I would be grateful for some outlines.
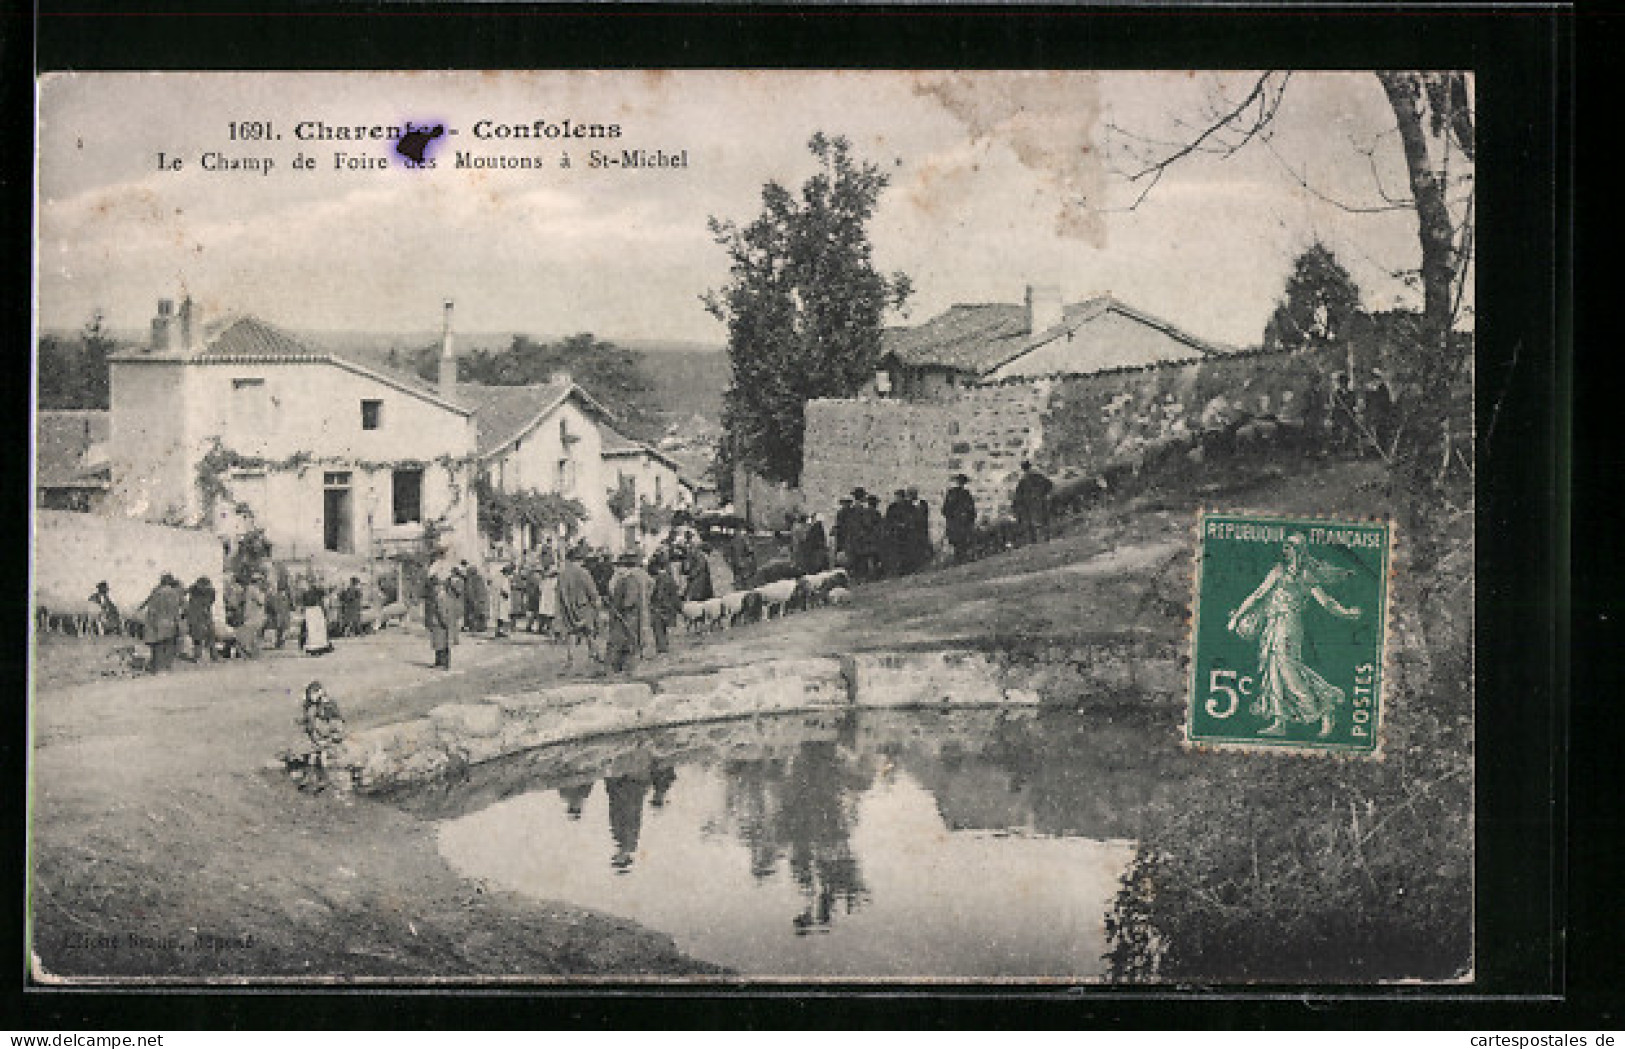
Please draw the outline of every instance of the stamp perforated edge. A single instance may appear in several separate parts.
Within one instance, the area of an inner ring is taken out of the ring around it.
[[[1262,753],[1348,761],[1384,761],[1387,744],[1387,728],[1392,711],[1391,679],[1394,669],[1392,634],[1394,594],[1400,538],[1397,522],[1387,513],[1360,518],[1301,516],[1246,509],[1232,510],[1198,506],[1194,516],[1189,603],[1186,610],[1186,636],[1183,654],[1186,685],[1181,705],[1180,742],[1182,749],[1200,753]],[[1196,649],[1203,553],[1203,524],[1209,516],[1250,517],[1264,522],[1303,525],[1383,525],[1388,533],[1380,598],[1379,653],[1381,672],[1376,695],[1377,723],[1373,747],[1364,749],[1285,740],[1278,743],[1192,739],[1191,716],[1197,685]]]

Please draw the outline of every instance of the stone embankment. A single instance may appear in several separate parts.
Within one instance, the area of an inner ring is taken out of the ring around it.
[[[431,710],[427,716],[357,732],[344,743],[337,757],[357,789],[371,793],[428,782],[459,769],[539,747],[622,733],[714,721],[847,708],[905,708],[944,709],[999,706],[1075,705],[1077,696],[1089,689],[1177,694],[1180,671],[1176,654],[1123,651],[1108,659],[1085,656],[1014,661],[994,653],[952,650],[898,653],[859,653],[842,657],[777,660],[730,667],[706,673],[669,676],[653,684],[639,682],[564,684],[530,692],[487,696],[482,702],[445,704]]]

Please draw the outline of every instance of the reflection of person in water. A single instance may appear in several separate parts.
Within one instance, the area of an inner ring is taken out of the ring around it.
[[[860,766],[847,762],[835,741],[803,743],[789,769],[776,829],[789,851],[789,866],[807,901],[805,910],[792,921],[798,936],[829,929],[838,901],[848,914],[869,897],[850,843],[855,798],[873,783]]]
[[[1261,585],[1243,601],[1229,617],[1228,628],[1244,638],[1259,638],[1259,689],[1252,713],[1271,717],[1270,724],[1259,730],[1261,735],[1284,735],[1287,721],[1309,724],[1319,721],[1319,736],[1329,736],[1334,727],[1335,709],[1346,701],[1343,689],[1331,684],[1303,660],[1304,614],[1311,599],[1339,618],[1356,619],[1362,614],[1360,608],[1343,606],[1325,591],[1328,585],[1351,574],[1350,570],[1335,567],[1306,553],[1303,534],[1292,534],[1283,545],[1281,562],[1272,567]],[[1254,608],[1262,604],[1262,621]]]
[[[627,873],[632,866],[641,832],[644,800],[650,786],[649,778],[643,775],[607,776],[604,781],[608,797],[610,827],[616,850],[611,860],[611,865],[617,873]]]
[[[589,781],[583,784],[572,785],[558,788],[559,795],[565,801],[567,808],[567,817],[571,820],[580,820],[585,802],[590,795],[594,785],[593,781]]]

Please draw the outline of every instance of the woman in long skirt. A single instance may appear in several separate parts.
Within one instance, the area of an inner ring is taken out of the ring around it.
[[[329,637],[327,619],[323,604],[323,593],[320,587],[313,585],[305,593],[303,603],[304,628],[303,633],[303,647],[306,654],[312,656],[319,656],[334,651]]]

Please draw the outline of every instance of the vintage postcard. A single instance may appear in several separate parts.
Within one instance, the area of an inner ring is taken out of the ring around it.
[[[1445,984],[1473,979],[1474,77],[1445,71],[719,71],[52,73],[38,79],[28,944],[36,984],[561,983]]]

